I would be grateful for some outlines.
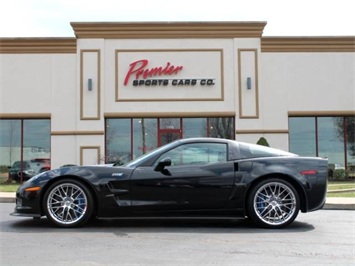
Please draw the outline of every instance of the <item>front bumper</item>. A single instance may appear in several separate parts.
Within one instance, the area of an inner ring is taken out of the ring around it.
[[[17,190],[16,195],[16,205],[13,213],[9,214],[12,216],[20,216],[35,217],[39,217],[43,216],[43,214],[41,210],[40,195],[39,191],[27,191],[24,189],[28,186],[22,186]]]

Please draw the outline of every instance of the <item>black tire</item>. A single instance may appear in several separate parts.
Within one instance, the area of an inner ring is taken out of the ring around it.
[[[300,205],[299,195],[295,188],[288,182],[278,178],[273,178],[264,180],[256,184],[251,190],[247,199],[247,209],[250,219],[258,226],[266,228],[282,228],[293,222],[299,213]]]
[[[43,198],[43,208],[47,217],[51,222],[60,227],[74,227],[83,225],[91,218],[94,208],[93,196],[89,190],[82,182],[72,179],[63,179],[52,184],[46,192]]]

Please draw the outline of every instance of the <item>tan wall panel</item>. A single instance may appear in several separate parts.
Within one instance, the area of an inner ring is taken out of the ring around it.
[[[81,146],[80,149],[80,165],[89,165],[98,164],[100,161],[100,147],[98,146]]]
[[[80,77],[81,81],[80,84],[81,116],[81,120],[100,120],[100,96],[101,92],[100,81],[100,50],[82,50],[81,53],[80,70],[81,74]],[[91,79],[91,91],[89,88],[89,79]]]
[[[240,118],[259,118],[258,88],[258,73],[257,68],[258,64],[257,51],[256,49],[238,49],[238,69],[239,73],[238,77],[239,93],[239,114]],[[250,88],[248,90],[247,81],[248,78],[250,78],[251,84]]]

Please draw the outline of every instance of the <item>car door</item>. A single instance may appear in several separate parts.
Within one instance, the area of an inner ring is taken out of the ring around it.
[[[169,211],[213,210],[223,208],[231,192],[234,179],[234,163],[227,160],[228,148],[226,143],[189,143],[177,147],[161,155],[152,166],[137,167],[134,171],[131,178],[131,187],[130,192],[132,203],[132,207],[138,211]],[[169,159],[172,165],[166,166],[160,171],[155,170],[156,166],[162,161]]]

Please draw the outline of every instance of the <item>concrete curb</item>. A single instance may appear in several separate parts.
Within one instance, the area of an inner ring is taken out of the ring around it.
[[[333,197],[330,197],[326,199],[326,203],[324,207],[324,209],[328,209],[349,210],[355,210],[355,198],[334,197]]]
[[[331,197],[333,198],[327,198],[326,203],[323,209],[334,210],[355,210],[355,198],[354,198],[353,198]],[[0,203],[14,203],[16,202],[15,193],[11,192],[0,192]]]
[[[14,192],[0,192],[0,203],[15,203],[16,201],[16,193]]]

